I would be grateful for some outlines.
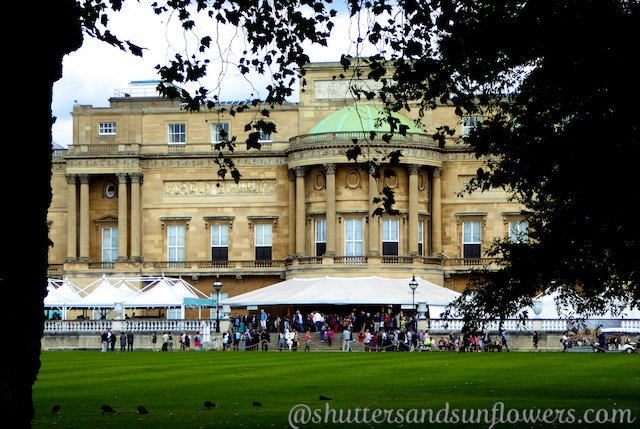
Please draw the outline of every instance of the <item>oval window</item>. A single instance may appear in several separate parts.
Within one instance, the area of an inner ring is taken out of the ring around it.
[[[106,198],[113,198],[116,194],[116,188],[114,183],[110,182],[106,184],[104,188],[104,194]]]

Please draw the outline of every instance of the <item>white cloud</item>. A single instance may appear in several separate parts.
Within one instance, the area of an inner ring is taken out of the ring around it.
[[[111,31],[122,40],[128,40],[140,46],[147,48],[141,58],[87,36],[81,48],[63,58],[63,77],[54,84],[52,110],[56,120],[53,126],[53,141],[63,146],[67,146],[72,143],[72,110],[75,103],[97,107],[108,107],[110,97],[114,96],[115,90],[127,88],[131,81],[158,79],[156,64],[165,65],[180,50],[184,55],[184,46],[195,48],[194,35],[184,35],[178,25],[177,21],[156,16],[151,9],[149,0],[139,2],[126,1],[121,13],[114,15],[109,24]],[[353,43],[347,41],[355,37],[349,34],[353,31],[346,14],[334,19],[335,26],[329,46],[325,48],[315,46],[308,51],[312,61],[338,61],[342,53],[354,53]],[[250,96],[260,95],[269,79],[264,76],[251,76],[254,90],[231,64],[223,74],[224,83],[220,93],[220,100],[243,100]],[[230,33],[227,27],[220,35],[220,40],[229,40],[235,36],[229,58],[234,61],[242,52],[244,41],[240,34]],[[209,66],[208,76],[203,84],[212,88],[222,72],[222,60],[214,58]],[[202,23],[201,34],[211,34],[204,31],[211,26],[212,21],[208,19]]]

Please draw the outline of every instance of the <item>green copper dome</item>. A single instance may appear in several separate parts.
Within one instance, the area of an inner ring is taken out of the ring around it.
[[[385,118],[385,113],[383,109],[379,107],[371,105],[358,105],[346,107],[333,113],[321,121],[313,127],[309,134],[314,134],[344,132],[368,132],[373,131],[381,133],[388,133],[390,130],[389,125],[386,121],[382,121],[379,126],[376,126],[376,119]],[[408,126],[407,133],[414,133],[423,134],[423,132],[415,125],[413,121],[404,115],[395,112],[391,114],[399,120],[400,124]]]

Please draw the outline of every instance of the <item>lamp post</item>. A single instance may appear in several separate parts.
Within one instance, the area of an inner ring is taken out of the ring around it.
[[[412,294],[412,303],[413,317],[416,324],[415,328],[417,329],[416,313],[415,304],[415,291],[418,287],[418,283],[415,278],[415,275],[413,275],[412,279],[409,283],[409,287],[411,288]]]
[[[220,308],[219,304],[220,290],[222,286],[222,285],[221,281],[220,283],[219,276],[213,284],[213,286],[216,291],[217,296],[216,301],[216,333],[220,333],[220,321],[219,310]]]

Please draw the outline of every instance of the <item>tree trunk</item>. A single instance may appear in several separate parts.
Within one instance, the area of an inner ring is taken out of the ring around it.
[[[32,392],[40,367],[40,348],[43,331],[43,300],[46,294],[49,239],[48,235],[47,214],[51,199],[51,133],[52,117],[51,108],[53,84],[61,77],[62,56],[79,48],[82,42],[81,24],[75,0],[59,0],[55,2],[11,2],[5,16],[19,24],[11,28],[10,52],[5,54],[5,67],[10,69],[5,88],[5,131],[3,149],[5,188],[2,214],[5,242],[0,268],[0,289],[3,294],[2,326],[6,329],[4,361],[0,380],[1,420],[7,428],[30,428],[34,415]]]

